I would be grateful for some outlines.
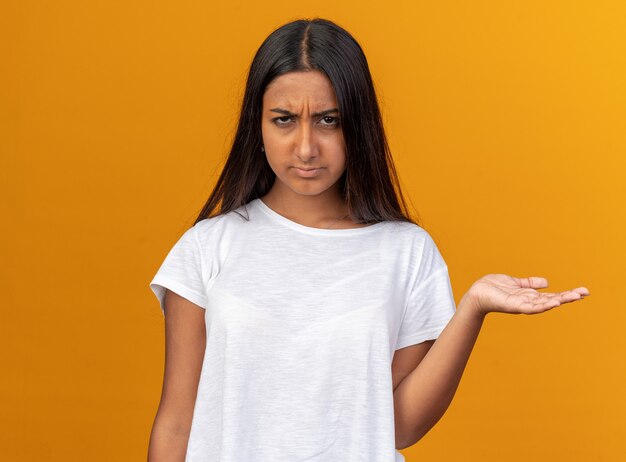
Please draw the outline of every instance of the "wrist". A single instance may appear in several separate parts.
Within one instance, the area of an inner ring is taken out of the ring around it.
[[[487,313],[481,309],[478,299],[471,290],[466,292],[461,299],[457,308],[457,312],[461,313],[465,316],[469,317],[477,321],[483,321]]]

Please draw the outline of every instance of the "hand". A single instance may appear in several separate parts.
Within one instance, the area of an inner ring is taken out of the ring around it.
[[[544,312],[562,304],[580,300],[590,292],[584,287],[557,293],[539,292],[534,289],[548,288],[548,280],[542,277],[534,277],[518,278],[503,274],[489,274],[476,281],[462,298],[468,301],[467,305],[474,308],[479,316],[483,317],[490,312],[500,312],[514,314],[534,314]]]

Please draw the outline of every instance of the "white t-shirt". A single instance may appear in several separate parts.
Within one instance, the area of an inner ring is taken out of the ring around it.
[[[394,415],[391,366],[394,350],[438,337],[456,309],[446,264],[431,237],[424,229],[411,223],[387,221],[356,229],[320,229],[301,225],[279,214],[257,198],[236,211],[200,221],[184,233],[170,251],[150,284],[163,309],[166,287],[205,309],[207,341],[185,462],[302,462],[401,462],[406,459],[395,448]]]

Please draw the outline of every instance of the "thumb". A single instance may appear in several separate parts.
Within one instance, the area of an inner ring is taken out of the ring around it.
[[[548,287],[548,279],[541,277],[527,277],[523,278],[513,278],[518,283],[520,287],[525,288],[531,288],[535,289],[540,288],[544,288]]]

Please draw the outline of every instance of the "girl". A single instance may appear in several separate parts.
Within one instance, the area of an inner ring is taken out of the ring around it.
[[[445,261],[430,235],[408,216],[389,151],[368,64],[360,46],[348,32],[326,19],[292,21],[273,32],[262,44],[251,63],[235,139],[221,176],[193,226],[174,245],[150,284],[165,315],[166,357],[162,395],[152,431],[148,456],[149,462],[172,461],[325,461],[403,462],[404,458],[398,450],[414,444],[440,419],[450,403],[487,312],[539,313],[590,294],[585,287],[559,293],[538,293],[549,284],[541,277],[518,278],[492,273],[475,282],[456,307]]]

